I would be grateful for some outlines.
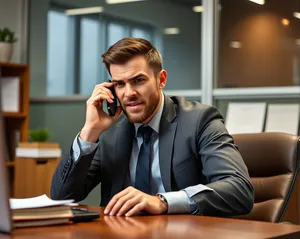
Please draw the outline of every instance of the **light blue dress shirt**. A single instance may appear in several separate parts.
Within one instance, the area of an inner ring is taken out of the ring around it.
[[[188,187],[183,190],[172,192],[166,192],[162,182],[161,174],[159,164],[159,130],[160,120],[162,115],[164,103],[164,97],[162,93],[162,101],[160,107],[158,111],[148,124],[155,132],[152,136],[153,147],[153,151],[151,162],[151,184],[152,196],[158,193],[164,196],[168,203],[168,214],[181,213],[194,213],[196,210],[196,205],[195,201],[191,199],[192,196],[205,190],[212,190],[212,189],[201,184],[193,186]],[[140,148],[143,141],[142,136],[138,135],[137,134],[138,129],[141,124],[135,123],[134,126],[135,126],[136,136],[133,141],[133,146],[130,160],[129,171],[130,185],[135,185],[135,180],[137,161]],[[80,138],[78,134],[74,140],[72,148],[73,150],[73,157],[74,161],[77,161],[81,152],[82,156],[88,154],[94,151],[99,144],[85,141]]]

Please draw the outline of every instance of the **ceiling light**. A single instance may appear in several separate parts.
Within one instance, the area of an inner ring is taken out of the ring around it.
[[[194,12],[203,12],[204,9],[202,5],[197,5],[199,6],[194,6],[193,9]]]
[[[164,34],[171,35],[175,35],[180,33],[180,30],[177,28],[165,28],[164,30]]]
[[[194,6],[192,9],[193,11],[197,13],[202,12],[204,11],[204,7],[201,5],[196,5],[198,6]],[[218,5],[218,10],[221,10],[222,8],[221,4]]]
[[[77,15],[90,14],[103,12],[103,7],[92,7],[88,8],[83,8],[69,9],[65,10],[65,14],[68,15]]]
[[[130,2],[145,1],[143,0],[106,0],[106,3],[109,4],[113,4],[126,3]]]
[[[263,0],[249,0],[249,1],[262,5],[264,5],[265,1]]]
[[[282,21],[281,21],[283,26],[289,26],[290,22],[288,19],[284,18],[283,17]]]
[[[300,19],[300,13],[298,12],[294,12],[293,15],[294,17]]]

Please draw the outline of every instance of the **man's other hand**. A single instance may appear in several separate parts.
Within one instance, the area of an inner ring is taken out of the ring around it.
[[[127,216],[131,216],[143,211],[144,211],[150,214],[163,214],[168,210],[168,206],[163,202],[162,202],[158,196],[154,196],[146,194],[130,186],[125,189],[114,196],[110,201],[106,207],[104,213],[107,215]]]

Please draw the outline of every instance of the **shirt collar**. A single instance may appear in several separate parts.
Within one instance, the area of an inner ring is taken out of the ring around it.
[[[147,125],[151,127],[155,132],[159,133],[160,120],[162,115],[164,104],[164,96],[162,92],[161,91],[162,99],[161,104],[159,108],[159,109],[151,120]],[[139,123],[134,123],[135,129],[135,133],[136,137],[137,135],[138,128],[143,124]]]

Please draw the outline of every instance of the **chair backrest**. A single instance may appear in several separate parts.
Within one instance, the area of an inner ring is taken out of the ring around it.
[[[251,220],[275,222],[280,222],[283,217],[293,190],[298,174],[298,167],[300,159],[300,142],[298,136],[282,133],[258,133],[256,134],[239,134],[233,135],[234,140],[248,168],[250,179],[253,185],[255,193],[255,203],[251,212],[246,215],[237,217]]]

